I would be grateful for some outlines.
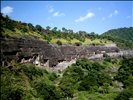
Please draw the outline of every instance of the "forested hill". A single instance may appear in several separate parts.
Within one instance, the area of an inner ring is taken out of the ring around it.
[[[107,40],[110,40],[116,43],[119,47],[128,48],[133,48],[133,27],[128,27],[130,28],[123,28],[113,29],[106,32],[101,35],[102,37],[107,38],[109,39]]]
[[[113,29],[108,31],[102,34],[105,35],[109,35],[116,36],[123,39],[128,40],[129,40],[133,41],[133,27],[128,27],[130,28],[123,28]]]
[[[106,32],[101,35],[97,34],[94,32],[89,33],[85,31],[81,30],[80,30],[77,32],[75,32],[71,29],[67,29],[64,27],[61,28],[63,29],[59,29],[56,27],[55,26],[52,30],[50,26],[46,26],[45,28],[38,24],[34,26],[33,27],[32,23],[27,23],[19,21],[14,20],[12,19],[8,16],[3,16],[1,12],[0,14],[0,22],[1,20],[0,27],[1,25],[0,29],[1,31],[0,36],[1,38],[15,36],[28,36],[38,38],[38,39],[46,42],[50,44],[56,44],[60,45],[64,44],[77,45],[94,45],[94,46],[98,45],[113,44],[117,44],[117,46],[123,49],[129,49],[133,48],[133,27],[127,28],[125,28],[113,29]]]

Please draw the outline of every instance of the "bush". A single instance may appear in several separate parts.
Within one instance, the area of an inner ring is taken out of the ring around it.
[[[108,57],[104,59],[104,61],[109,62],[111,62],[111,58],[109,57]]]
[[[129,100],[131,99],[128,99],[133,97],[133,88],[128,88],[130,89],[125,89],[114,99],[117,100]]]
[[[57,77],[56,73],[53,72],[49,74],[49,79],[52,81],[54,81]]]
[[[62,43],[59,39],[56,43],[59,45],[62,45]]]
[[[66,97],[73,97],[74,91],[73,87],[72,89],[71,86],[62,85],[61,87],[60,87],[63,93],[63,96]]]
[[[109,58],[109,55],[105,53],[103,53],[103,57],[107,58],[108,56]]]
[[[50,85],[45,82],[47,80],[43,80],[43,79],[39,81],[35,81],[33,84],[33,86],[37,92],[39,96],[43,98],[43,100],[59,100],[61,96],[58,91],[54,85]]]
[[[75,42],[75,45],[78,46],[82,45],[82,43],[80,42]]]
[[[44,73],[48,74],[49,73],[45,70],[38,68],[33,65],[28,66],[24,65],[21,65],[21,69],[24,71],[25,75],[29,77],[30,80],[33,80],[33,77],[43,76]]]
[[[132,76],[133,74],[133,58],[128,58],[130,59],[124,59],[121,64],[122,64],[118,70],[118,71],[115,77],[114,78],[119,81],[123,83],[124,85],[124,90],[119,94],[115,100],[129,100],[129,98],[133,97],[133,85],[132,87],[133,81],[132,82],[133,78]]]
[[[22,32],[28,32],[28,30],[25,26],[22,30]]]
[[[82,82],[81,82],[79,87],[78,90],[83,91],[89,91],[90,93],[94,91],[97,91],[98,89],[98,85],[96,80],[97,79],[92,76],[86,76]]]

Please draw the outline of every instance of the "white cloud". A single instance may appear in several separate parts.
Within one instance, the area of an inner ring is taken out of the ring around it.
[[[50,4],[49,4],[45,7],[48,8],[50,7]]]
[[[117,15],[119,13],[116,9],[113,13],[109,13],[111,14],[107,17],[111,18],[113,15]]]
[[[65,16],[65,14],[63,13],[55,12],[53,15],[53,17],[61,16]]]
[[[83,17],[79,17],[81,18],[75,20],[75,22],[79,22],[87,20],[88,18],[92,18],[95,14],[91,12],[87,13],[87,15]]]
[[[119,13],[116,9],[114,12],[114,15],[117,15]]]
[[[109,17],[112,17],[112,13],[110,13]]]
[[[49,12],[53,12],[55,10],[52,8],[50,8]]]
[[[54,9],[52,5],[47,5],[46,7],[48,8],[50,13],[51,13],[55,10]]]
[[[103,8],[99,7],[98,10],[101,10]]]
[[[101,20],[103,20],[101,21],[105,20],[105,18],[104,16]]]
[[[7,6],[5,8],[4,6],[1,10],[2,13],[6,15],[8,15],[13,12],[13,7]]]
[[[62,13],[55,11],[54,7],[51,5],[47,5],[46,7],[48,8],[49,12],[53,14],[53,17],[64,16],[66,15],[63,13]],[[51,19],[51,17],[48,17],[48,19]]]
[[[128,19],[132,17],[130,16],[125,17]]]

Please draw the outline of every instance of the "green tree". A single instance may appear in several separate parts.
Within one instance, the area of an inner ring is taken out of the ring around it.
[[[62,43],[59,39],[56,43],[59,45],[62,45]]]
[[[64,27],[62,27],[62,31],[65,32],[66,28]]]
[[[15,31],[15,25],[13,21],[13,20],[10,19],[8,15],[6,15],[5,20],[5,27],[10,30],[13,31]]]
[[[75,45],[78,46],[82,45],[82,43],[80,42],[75,42]]]
[[[39,31],[41,32],[42,28],[42,26],[40,25],[36,25],[35,28]]]
[[[33,25],[31,24],[33,23],[28,23],[28,27],[31,31],[35,31],[35,29]]]
[[[22,30],[24,32],[28,32],[28,30],[25,26]]]
[[[41,97],[45,100],[58,100],[62,97],[61,96],[55,86],[51,85],[50,85],[45,82],[47,80],[43,80],[43,79],[39,81],[35,81],[33,84],[33,86],[37,92],[40,97]]]
[[[4,18],[2,13],[0,11],[0,22],[1,20],[0,24],[1,28],[0,26],[1,34],[0,32],[0,37],[2,37],[2,32],[4,32],[4,28],[3,30],[4,26]]]
[[[57,31],[57,27],[54,27],[53,30],[56,31]]]
[[[98,91],[98,85],[96,80],[97,79],[92,76],[86,76],[82,82],[81,81],[80,85],[78,89],[81,91],[89,91],[91,93],[97,91]]]
[[[46,29],[47,30],[49,31],[51,27],[49,26],[47,26]]]
[[[115,100],[130,100],[128,99],[133,97],[133,84],[132,86],[133,82],[132,79],[133,81],[133,75],[132,77],[133,73],[133,58],[128,58],[130,59],[124,59],[121,63],[121,65],[119,69],[118,68],[118,72],[114,78],[115,79],[123,83],[124,85],[124,90],[117,96]]]
[[[53,72],[49,74],[49,79],[52,81],[54,81],[57,77],[56,73]]]
[[[126,89],[123,90],[123,91],[115,98],[115,100],[130,100],[130,98],[133,98],[133,87],[130,87],[130,88]],[[132,100],[132,99],[131,99]]]

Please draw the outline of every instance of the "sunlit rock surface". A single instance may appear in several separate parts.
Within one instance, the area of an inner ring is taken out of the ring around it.
[[[96,59],[100,59],[103,57],[103,53],[106,53],[112,57],[120,57],[125,55],[131,57],[133,57],[133,50],[121,50],[114,44],[107,45],[101,46],[93,46],[83,45],[79,46],[69,45],[60,45],[62,46],[48,44],[33,37],[26,37],[22,36],[24,37],[17,37],[1,38],[1,65],[5,65],[7,66],[11,64],[12,63],[31,63],[43,68],[45,68],[48,70],[54,70],[50,68],[53,68],[57,70],[62,70],[68,66],[72,65],[71,64],[76,62],[76,59],[81,58]]]

